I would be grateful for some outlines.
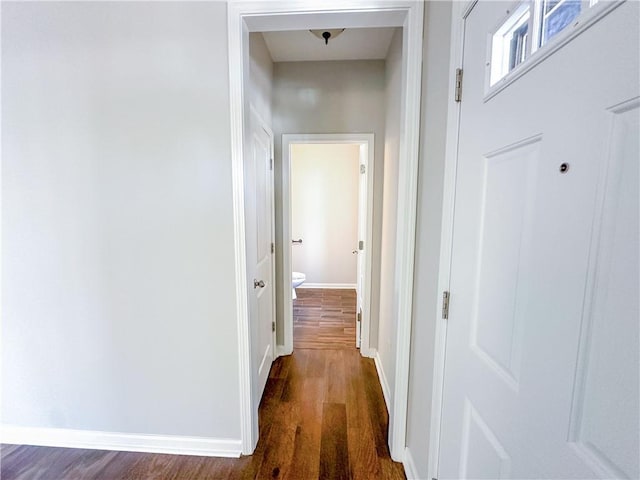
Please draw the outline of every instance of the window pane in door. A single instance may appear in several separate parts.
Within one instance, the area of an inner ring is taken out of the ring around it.
[[[517,66],[524,61],[528,53],[529,29],[530,6],[529,2],[522,2],[497,28],[492,35],[491,40],[490,75],[490,86],[495,84]]]
[[[510,71],[525,60],[528,35],[528,23],[524,23],[513,31],[510,42],[509,57],[509,71]]]
[[[580,13],[581,9],[581,0],[543,0],[542,23],[542,33],[540,47],[569,25]]]

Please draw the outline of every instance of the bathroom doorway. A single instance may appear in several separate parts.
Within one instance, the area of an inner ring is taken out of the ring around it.
[[[285,354],[291,353],[294,348],[320,348],[334,341],[334,347],[347,346],[360,348],[362,355],[368,356],[369,350],[371,243],[372,245],[373,134],[337,134],[333,135],[283,135],[283,238],[292,243],[290,248],[283,248],[282,268],[283,273],[284,339]],[[304,323],[306,315],[316,313],[325,308],[324,321],[309,318],[312,322]],[[294,328],[294,299],[296,295],[296,322]],[[294,290],[294,271],[299,286]]]

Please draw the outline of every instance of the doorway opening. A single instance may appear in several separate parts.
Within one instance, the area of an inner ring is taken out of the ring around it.
[[[241,426],[241,440],[243,453],[253,453],[258,437],[258,415],[255,398],[262,393],[254,388],[253,379],[257,374],[252,361],[251,324],[249,305],[253,284],[246,271],[244,184],[243,162],[247,151],[247,129],[251,92],[248,47],[250,33],[335,28],[401,27],[401,52],[396,59],[397,74],[394,79],[398,86],[398,93],[390,104],[395,107],[393,125],[397,130],[392,143],[397,155],[395,174],[397,182],[393,212],[402,212],[393,216],[392,247],[389,251],[385,291],[389,292],[385,313],[392,322],[392,334],[385,336],[384,351],[380,350],[391,381],[385,395],[389,416],[389,443],[393,459],[401,461],[404,457],[408,398],[416,220],[421,82],[423,3],[406,0],[373,0],[365,6],[358,0],[344,0],[340,2],[331,2],[324,8],[306,6],[298,2],[231,2],[228,9],[229,29],[229,58],[232,150],[231,148],[234,205],[235,251],[239,365]],[[280,334],[276,324],[277,354],[282,354],[285,347],[280,341]],[[299,99],[313,101],[313,91],[302,91]],[[378,371],[382,385],[388,383]],[[375,368],[382,363],[376,360]],[[290,272],[290,266],[283,271]]]
[[[352,335],[352,345],[361,349],[362,355],[369,356],[370,348],[371,247],[373,236],[373,182],[374,134],[344,134],[298,135],[283,135],[283,239],[291,239],[291,248],[283,248],[282,263],[283,278],[284,354],[290,354],[294,348],[312,344],[318,347],[332,343],[331,332],[335,334],[333,340],[338,344],[348,343]],[[326,309],[340,309],[340,315],[330,315],[328,310],[324,312],[326,320],[322,321],[322,315],[304,319],[311,310],[305,307],[321,308],[324,302]],[[304,282],[297,288],[303,298],[294,302],[293,271],[306,275]]]

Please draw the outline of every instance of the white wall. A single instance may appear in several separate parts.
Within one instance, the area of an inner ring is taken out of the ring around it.
[[[275,140],[276,216],[276,256],[282,255],[282,172],[281,137],[283,133],[306,133],[310,134],[327,133],[375,133],[374,151],[375,157],[373,240],[371,339],[377,339],[377,321],[379,282],[379,263],[382,193],[385,108],[385,67],[383,61],[332,61],[328,62],[287,62],[274,64],[273,121]],[[283,318],[282,305],[277,305],[278,343],[282,344]],[[278,298],[282,298],[282,273],[278,267],[276,280]],[[283,239],[287,249],[292,239]]]
[[[358,247],[359,154],[360,146],[353,144],[293,144],[291,150],[291,218],[293,239],[304,239],[301,245],[292,245],[292,270],[305,273],[307,285],[311,284],[336,285],[356,285],[357,257],[352,252]]]
[[[249,100],[262,120],[270,126],[272,122],[272,108],[271,104],[272,100],[273,78],[273,63],[262,33],[252,32],[249,36],[250,68],[250,83]]]
[[[234,269],[226,14],[225,3],[105,2],[9,3],[2,4],[2,322],[2,423],[14,425],[240,439],[237,333]]]
[[[419,478],[428,478],[427,464],[428,460],[434,356],[435,330],[436,323],[439,319],[437,313],[441,298],[437,289],[442,211],[447,113],[449,102],[453,101],[449,76],[452,68],[449,64],[449,52],[451,25],[451,4],[447,2],[425,2],[425,13],[423,55],[422,103],[418,212],[414,285],[407,432],[406,442],[414,461]]]
[[[380,260],[380,304],[378,338],[378,351],[384,373],[383,377],[388,381],[389,402],[393,404],[393,396],[395,377],[396,343],[397,333],[397,303],[395,271],[396,251],[398,181],[399,167],[399,142],[401,130],[401,87],[404,77],[402,66],[402,29],[396,29],[386,58],[386,112],[384,154],[384,185],[382,219],[382,236]],[[392,405],[388,405],[391,412]]]

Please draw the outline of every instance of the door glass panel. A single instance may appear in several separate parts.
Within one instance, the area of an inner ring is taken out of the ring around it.
[[[493,85],[501,79],[508,73],[525,60],[527,53],[527,47],[529,39],[529,24],[530,8],[528,3],[523,3],[511,14],[507,18],[498,28],[492,36],[490,85]]]
[[[565,28],[580,14],[581,8],[581,0],[544,0],[542,14],[542,33],[540,42],[540,46],[544,45],[549,40]]]

